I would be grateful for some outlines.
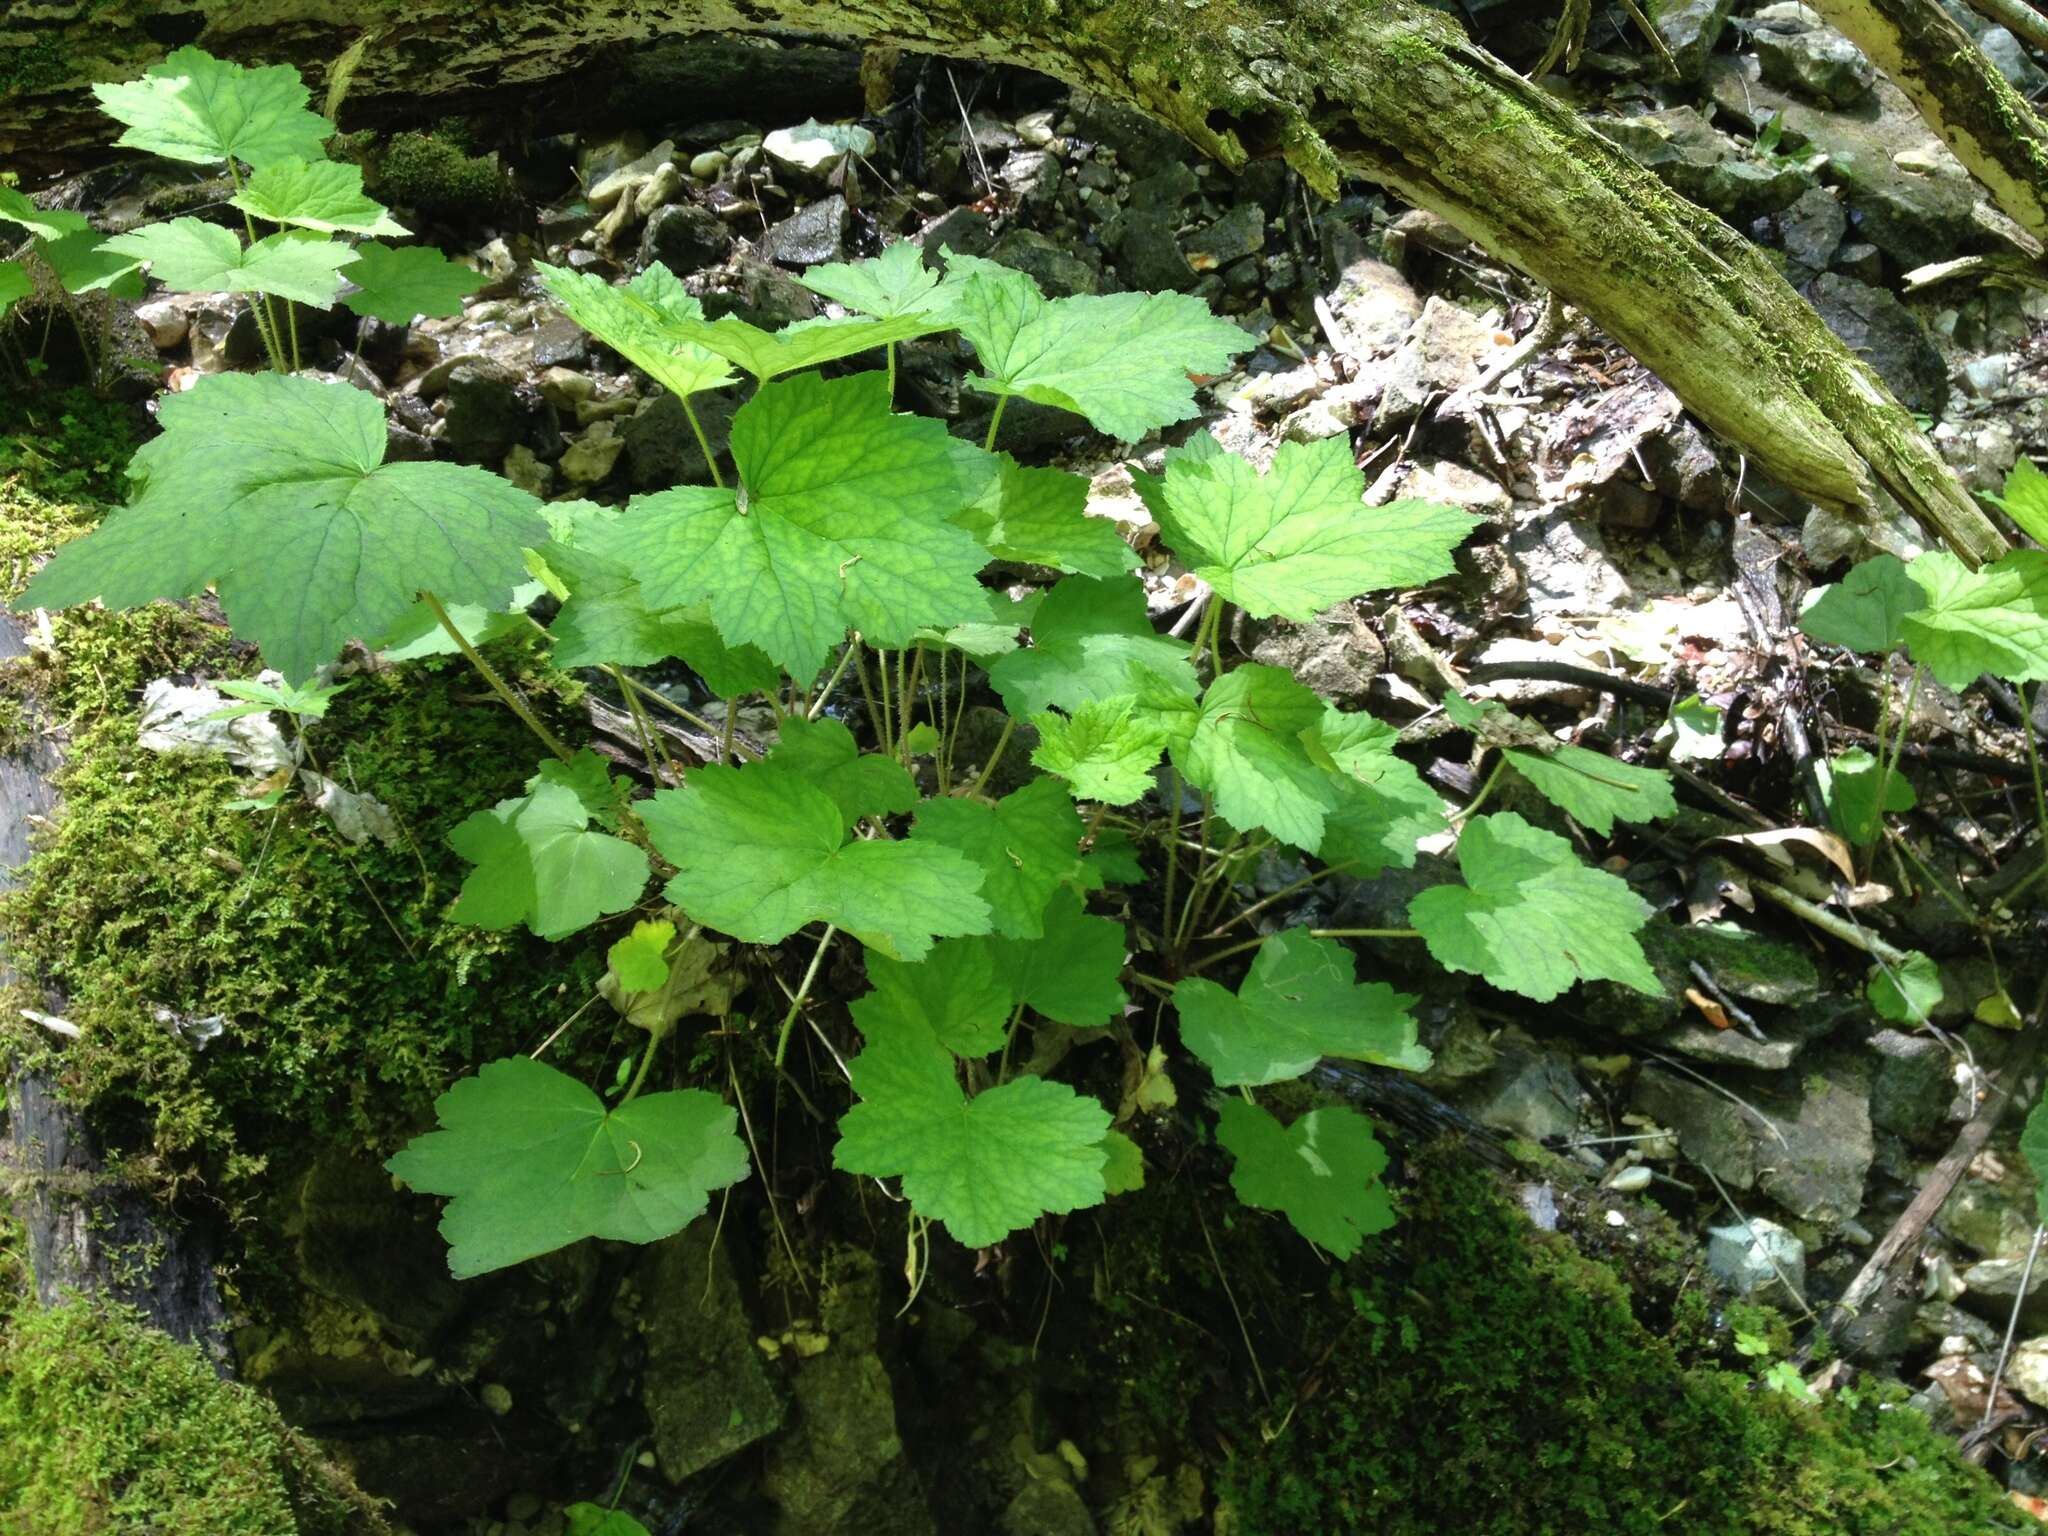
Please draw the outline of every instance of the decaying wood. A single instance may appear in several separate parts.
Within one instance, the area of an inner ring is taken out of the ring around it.
[[[295,61],[315,73],[369,34],[350,82],[352,97],[419,100],[555,77],[602,46],[696,31],[795,32],[1031,67],[1157,118],[1231,169],[1260,156],[1285,156],[1320,194],[1333,195],[1345,174],[1366,177],[1435,212],[1584,312],[1658,374],[1701,421],[1741,449],[1753,468],[1827,507],[1867,510],[1888,492],[1972,563],[2003,553],[2006,543],[1873,371],[1841,344],[1759,250],[1715,216],[1677,197],[1557,99],[1472,43],[1450,18],[1413,0],[1249,0],[1195,7],[1140,0],[1106,0],[1084,7],[1047,0],[594,0],[568,8],[535,0],[414,0],[400,11],[375,0],[48,0],[10,10],[0,73],[17,87],[0,105],[0,153],[78,134],[90,111],[86,83],[130,76],[163,51],[163,40],[194,41],[228,57]]]

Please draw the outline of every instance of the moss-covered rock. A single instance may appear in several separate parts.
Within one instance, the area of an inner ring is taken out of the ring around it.
[[[431,132],[402,132],[366,152],[366,183],[373,196],[430,218],[459,222],[489,221],[503,212],[512,198],[512,186],[494,157],[472,154],[446,126]]]
[[[0,1321],[0,1526],[15,1536],[94,1536],[98,1533],[147,1533],[151,1536],[376,1536],[388,1528],[375,1509],[256,1393],[219,1377],[198,1351],[149,1328],[135,1312],[112,1303],[80,1301],[44,1310],[28,1307]]]

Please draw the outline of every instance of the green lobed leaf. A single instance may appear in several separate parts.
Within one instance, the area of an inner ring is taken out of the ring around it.
[[[68,210],[45,210],[12,186],[0,185],[0,222],[10,222],[21,226],[32,236],[46,242],[54,242],[70,236],[91,231],[90,221],[82,214]]]
[[[628,935],[614,942],[607,951],[607,964],[623,989],[633,992],[650,992],[666,986],[670,976],[666,953],[676,934],[675,924],[664,920],[643,920],[636,923]]]
[[[683,788],[658,791],[639,808],[653,844],[678,870],[665,889],[669,900],[704,925],[750,943],[776,943],[813,921],[831,922],[896,958],[914,959],[928,952],[934,938],[988,932],[991,911],[978,893],[983,872],[960,853],[919,838],[848,840],[840,803],[795,772],[777,767],[772,755],[744,768],[714,765],[693,769]]]
[[[942,1223],[953,1239],[969,1247],[987,1247],[1042,1217],[1100,1204],[1105,1197],[1103,1138],[1111,1118],[1099,1102],[1079,1096],[1066,1085],[1026,1075],[968,1098],[956,1080],[952,1055],[910,1033],[886,1033],[872,1040],[848,1068],[859,1102],[843,1116],[832,1160],[839,1170],[878,1177],[901,1176],[903,1194],[920,1217]]]
[[[960,1057],[979,1057],[1003,1048],[1007,1033],[1006,1025],[1014,1003],[1009,978],[998,975],[995,954],[985,937],[943,939],[920,961],[904,962],[871,952],[866,970],[873,990],[850,1004],[853,1021],[869,1043],[893,1034],[936,1043]]]
[[[1453,552],[1480,520],[1454,508],[1412,499],[1377,507],[1363,506],[1364,481],[1345,435],[1310,443],[1282,443],[1265,474],[1202,432],[1168,456],[1163,476],[1138,475],[1139,490],[1161,524],[1167,544],[1220,596],[1259,618],[1278,616],[1304,622],[1334,604],[1376,589],[1422,585],[1454,569]]]
[[[563,1507],[563,1514],[567,1522],[566,1536],[651,1536],[646,1527],[629,1513],[588,1502],[580,1502]]]
[[[487,1062],[474,1077],[461,1079],[435,1102],[440,1129],[418,1136],[383,1166],[416,1191],[453,1197],[440,1222],[454,1277],[467,1279],[535,1257],[590,1236],[645,1244],[676,1233],[705,1211],[710,1191],[738,1183],[749,1171],[748,1155],[735,1132],[736,1112],[710,1093],[692,1089],[643,1095],[607,1112],[595,1093],[573,1078],[525,1056]]]
[[[1544,1002],[1555,998],[1579,980],[1607,979],[1654,996],[1663,991],[1635,935],[1651,913],[1647,904],[1618,877],[1583,864],[1567,839],[1533,826],[1512,812],[1479,817],[1463,828],[1457,850],[1465,885],[1442,885],[1420,892],[1409,905],[1409,921],[1422,935],[1432,956],[1447,969],[1481,976],[1492,985]]]
[[[258,169],[229,203],[239,210],[270,222],[322,232],[404,236],[411,232],[391,217],[388,209],[364,193],[361,167],[351,164],[321,159],[280,158]]]
[[[27,297],[33,290],[33,285],[22,263],[17,260],[0,261],[0,317],[4,317],[7,311],[21,299]]]
[[[1878,1017],[1891,1022],[1924,1026],[1933,1010],[1942,1002],[1944,991],[1937,964],[1922,952],[1908,951],[1902,964],[1875,964],[1867,977],[1866,995]]]
[[[1124,924],[1087,913],[1082,895],[1071,885],[1056,889],[1042,914],[1043,936],[1034,940],[993,936],[987,941],[995,957],[998,975],[1006,979],[1014,1001],[1025,1004],[1045,1018],[1077,1028],[1097,1028],[1120,1016],[1129,1000],[1120,982],[1129,946]],[[1086,878],[1092,880],[1102,872],[1091,863]]]
[[[263,293],[322,308],[332,305],[341,288],[340,268],[356,260],[356,253],[345,244],[286,233],[274,234],[245,247],[234,232],[189,216],[142,227],[104,241],[101,249],[146,264],[154,277],[175,291]]]
[[[66,292],[76,294],[102,290],[122,299],[138,300],[146,290],[141,264],[136,258],[107,249],[99,232],[87,228],[51,241],[37,242],[37,252],[49,265]]]
[[[737,376],[722,358],[691,338],[704,321],[702,305],[663,264],[653,263],[622,285],[612,286],[599,277],[536,262],[543,283],[573,321],[681,398],[731,384]]]
[[[2048,475],[2044,475],[2028,457],[2022,455],[2015,462],[2004,482],[2001,495],[1993,499],[2021,531],[2037,543],[2048,547]],[[5,213],[5,205],[0,203],[0,215]]]
[[[1110,519],[1087,515],[1088,480],[1063,470],[1020,467],[1009,454],[992,455],[957,439],[952,448],[960,465],[967,499],[965,510],[951,520],[974,534],[995,558],[1112,580],[1136,568],[1140,560]]]
[[[1088,880],[1090,873],[1078,850],[1083,828],[1071,797],[1056,779],[1037,778],[993,804],[965,798],[937,798],[920,804],[913,825],[918,836],[937,845],[955,849],[982,869],[984,878],[980,893],[989,906],[994,932],[1015,938],[1043,937],[1043,915],[1054,891],[1064,884]]]
[[[987,671],[1009,714],[1022,718],[1056,707],[1071,714],[1090,701],[1107,699],[1133,692],[1129,669],[1135,666],[1153,678],[1171,695],[1192,697],[1200,690],[1184,645],[1156,634],[1147,615],[1143,590],[1136,582],[1069,577],[1053,586],[1040,601],[1031,622],[1031,648],[999,657]]]
[[[998,395],[1015,395],[1082,415],[1103,433],[1129,442],[1196,413],[1190,373],[1217,374],[1228,371],[1237,355],[1253,347],[1253,338],[1231,322],[1214,315],[1203,300],[1178,293],[1082,295],[1048,301],[1028,276],[981,261],[968,266],[964,258],[950,257],[945,315],[974,347],[981,372],[967,380],[972,387]],[[953,267],[968,273],[955,281]]]
[[[551,758],[543,760],[525,786],[529,792],[541,784],[559,785],[573,793],[591,818],[609,830],[618,831],[623,819],[623,812],[630,795],[630,787],[613,778],[607,761],[589,747],[582,747],[566,760]]]
[[[2035,1178],[2037,1215],[2042,1222],[2048,1223],[2048,1093],[2044,1093],[2043,1099],[2028,1113],[2020,1139],[2020,1150]]]
[[[1182,979],[1172,992],[1184,1045],[1207,1065],[1219,1087],[1258,1086],[1299,1077],[1328,1055],[1412,1071],[1426,1071],[1433,1057],[1417,1043],[1415,1022],[1409,1011],[1417,999],[1379,982],[1357,983],[1352,953],[1333,940],[1316,938],[1305,928],[1288,928],[1265,939],[1236,994],[1201,976]]]
[[[195,46],[178,48],[137,80],[91,87],[103,110],[126,126],[116,143],[187,163],[210,164],[236,160],[258,169],[282,159],[320,160],[334,125],[306,107],[310,94],[296,70],[287,64],[253,68],[218,59]]]
[[[1676,814],[1677,807],[1669,773],[1625,763],[1602,753],[1567,743],[1544,750],[1504,749],[1503,756],[1537,791],[1589,830],[1603,837],[1611,834],[1614,821],[1641,823]]]
[[[1141,712],[1135,695],[1125,695],[1084,702],[1070,718],[1043,712],[1031,720],[1041,739],[1031,756],[1033,764],[1066,781],[1075,798],[1119,805],[1134,803],[1151,789],[1155,770],[1167,740],[1167,731],[1157,718]]]
[[[2048,551],[2016,550],[1973,573],[1952,555],[1937,551],[1918,556],[1908,569],[1913,582],[1925,595],[1925,605],[1905,615],[1902,628],[1912,656],[1946,687],[1960,690],[1985,672],[2014,683],[2048,679]]]
[[[1706,702],[1700,695],[1692,694],[1678,700],[1672,706],[1669,717],[1656,736],[1657,743],[1666,747],[1670,761],[1675,764],[1684,764],[1720,761],[1724,755],[1723,736],[1723,710]]]
[[[831,381],[811,373],[764,386],[736,415],[730,439],[741,482],[737,491],[685,487],[635,499],[619,521],[618,534],[638,548],[634,567],[649,605],[665,609],[708,600],[714,622],[729,644],[752,644],[798,678],[812,678],[850,626],[876,646],[904,647],[924,626],[986,622],[989,602],[976,577],[987,556],[972,536],[947,520],[959,510],[959,490],[942,425],[890,412],[883,376],[870,373]]]
[[[1390,1228],[1394,1221],[1391,1198],[1379,1179],[1388,1165],[1388,1156],[1374,1135],[1370,1120],[1346,1107],[1334,1106],[1307,1112],[1287,1128],[1261,1107],[1236,1099],[1225,1099],[1219,1114],[1216,1139],[1235,1157],[1231,1186],[1246,1206],[1283,1213],[1298,1233],[1342,1259],[1356,1255],[1365,1237]]]
[[[1142,1190],[1145,1182],[1145,1163],[1142,1151],[1135,1142],[1121,1132],[1113,1129],[1105,1133],[1102,1144],[1105,1155],[1104,1180],[1106,1193],[1111,1196]]]
[[[794,772],[837,802],[849,832],[863,817],[906,814],[918,805],[917,786],[908,771],[894,759],[873,753],[862,754],[848,726],[832,718],[810,721],[791,715],[783,719],[773,761],[779,769]]]
[[[580,930],[605,915],[625,911],[638,902],[650,873],[646,852],[619,838],[589,829],[590,812],[574,791],[558,783],[538,782],[526,796],[501,801],[494,809],[475,813],[454,828],[448,841],[474,867],[467,875],[450,916],[486,929],[503,929],[524,922],[534,934],[553,941]]]
[[[1815,640],[1865,654],[1885,654],[1905,643],[1904,616],[1924,606],[1927,598],[1902,561],[1891,555],[1878,555],[1853,567],[1841,583],[1814,588],[1805,598],[1799,621],[1799,628]]]
[[[446,601],[503,610],[526,573],[520,550],[546,538],[534,499],[488,471],[443,462],[380,464],[387,442],[383,407],[374,397],[342,384],[262,374],[203,376],[189,391],[164,397],[158,410],[162,434],[139,449],[130,466],[132,501],[91,534],[64,545],[15,602],[18,608],[71,606],[98,597],[114,609],[194,594],[211,582],[236,633],[259,644],[271,667],[302,682],[353,638],[373,640],[391,631],[424,588]]]
[[[923,248],[904,240],[887,246],[878,257],[852,263],[827,263],[810,266],[799,279],[803,285],[850,310],[883,319],[932,312],[941,274],[925,266]]]
[[[1887,775],[1878,759],[1862,748],[1850,748],[1838,754],[1827,763],[1817,765],[1817,774],[1832,828],[1858,847],[1871,847],[1879,839],[1885,813],[1909,810],[1917,803],[1913,787],[1904,775],[1895,771]],[[1880,805],[1880,781],[1884,787]]]
[[[434,247],[418,245],[395,247],[376,241],[364,241],[355,247],[357,259],[346,272],[355,289],[342,295],[341,303],[353,313],[397,325],[408,324],[418,316],[450,317],[462,314],[464,298],[480,289],[485,281],[479,272],[451,260]]]

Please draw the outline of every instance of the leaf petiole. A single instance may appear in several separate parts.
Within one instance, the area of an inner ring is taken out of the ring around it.
[[[554,755],[564,762],[569,762],[574,755],[487,662],[453,621],[438,597],[432,591],[421,589],[421,598],[465,658],[499,697]]]

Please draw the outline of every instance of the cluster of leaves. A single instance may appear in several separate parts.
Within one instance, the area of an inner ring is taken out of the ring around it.
[[[618,918],[607,995],[650,1035],[617,1103],[527,1057],[488,1063],[439,1101],[440,1124],[388,1164],[415,1189],[452,1197],[444,1221],[456,1274],[475,1275],[591,1235],[647,1241],[676,1231],[749,1167],[728,1106],[701,1090],[639,1094],[649,1059],[692,993],[708,933],[760,946],[819,929],[816,958],[842,933],[864,947],[870,991],[851,1005],[860,1036],[834,1160],[846,1172],[898,1180],[915,1218],[976,1247],[1142,1184],[1145,1161],[1125,1126],[1173,1099],[1161,1049],[1116,1111],[1037,1070],[1012,1070],[1041,1033],[1122,1034],[1132,984],[1147,987],[1223,1094],[1216,1132],[1239,1195],[1341,1256],[1393,1221],[1382,1150],[1366,1117],[1337,1104],[1283,1122],[1253,1097],[1335,1055],[1410,1070],[1427,1066],[1407,996],[1358,975],[1340,934],[1295,928],[1191,958],[1204,914],[1255,857],[1276,846],[1355,875],[1412,865],[1425,838],[1452,844],[1463,878],[1416,897],[1407,931],[1444,967],[1541,1001],[1590,978],[1658,990],[1635,936],[1649,908],[1560,837],[1508,812],[1450,820],[1380,720],[1336,709],[1280,668],[1222,664],[1224,609],[1304,621],[1331,604],[1444,576],[1475,519],[1422,501],[1371,507],[1345,440],[1283,447],[1263,470],[1198,434],[1138,482],[1169,544],[1210,591],[1192,645],[1154,630],[1129,547],[1086,509],[1087,482],[995,451],[1004,406],[1019,396],[1127,442],[1195,414],[1194,377],[1225,372],[1250,338],[1183,294],[1046,297],[1027,275],[949,252],[941,270],[903,244],[874,260],[815,268],[806,281],[848,311],[770,332],[703,307],[660,265],[622,284],[543,266],[542,279],[570,316],[681,399],[751,381],[730,434],[733,479],[636,497],[622,508],[538,503],[488,472],[441,463],[384,464],[381,407],[346,385],[274,374],[207,378],[162,406],[162,435],[136,456],[130,504],[39,572],[23,605],[133,604],[215,588],[228,618],[297,689],[355,640],[384,645],[438,623],[471,655],[548,590],[558,661],[619,669],[680,659],[731,704],[764,693],[780,720],[774,747],[637,799],[594,755],[554,749],[518,796],[469,817],[451,839],[471,867],[451,919],[559,939]],[[389,232],[348,171],[316,160],[327,130],[288,71],[242,71],[184,49],[146,79],[102,94],[140,148],[228,164],[241,209],[287,227],[249,245],[185,219],[108,242],[160,277],[316,301],[369,257],[330,236]],[[1672,810],[1668,780],[1557,742],[1501,710],[1451,700],[1457,719],[1510,771],[1597,833]],[[948,330],[969,346],[994,415],[979,448],[892,406],[895,344]],[[1010,734],[970,774],[961,763],[965,691],[976,668],[1015,723],[1037,728],[1036,776],[1007,794],[983,793]],[[1164,918],[1144,943],[1110,909],[1109,887],[1148,881],[1164,863]],[[1042,595],[1016,603],[983,582],[993,561],[1053,572]],[[870,739],[827,715],[850,668],[861,681]],[[1258,951],[1235,990],[1199,974],[1247,947]],[[828,376],[816,369],[880,350],[885,369]],[[1133,950],[1166,955],[1170,982],[1131,968]],[[819,967],[815,960],[784,1021],[777,1062]]]
[[[105,238],[80,213],[43,210],[15,189],[0,187],[0,219],[26,229],[33,252],[69,294],[108,291],[123,299],[141,296],[145,271],[171,291],[249,294],[274,367],[297,366],[297,325],[270,301],[327,308],[339,301],[357,315],[403,324],[420,315],[452,315],[482,280],[429,247],[390,244],[410,232],[364,192],[360,168],[326,159],[325,144],[335,125],[309,107],[309,90],[291,66],[249,68],[184,46],[135,81],[93,87],[103,109],[125,126],[117,144],[188,164],[224,170],[242,230],[190,216],[145,225]],[[0,316],[35,289],[29,268],[20,258],[0,263]]]

